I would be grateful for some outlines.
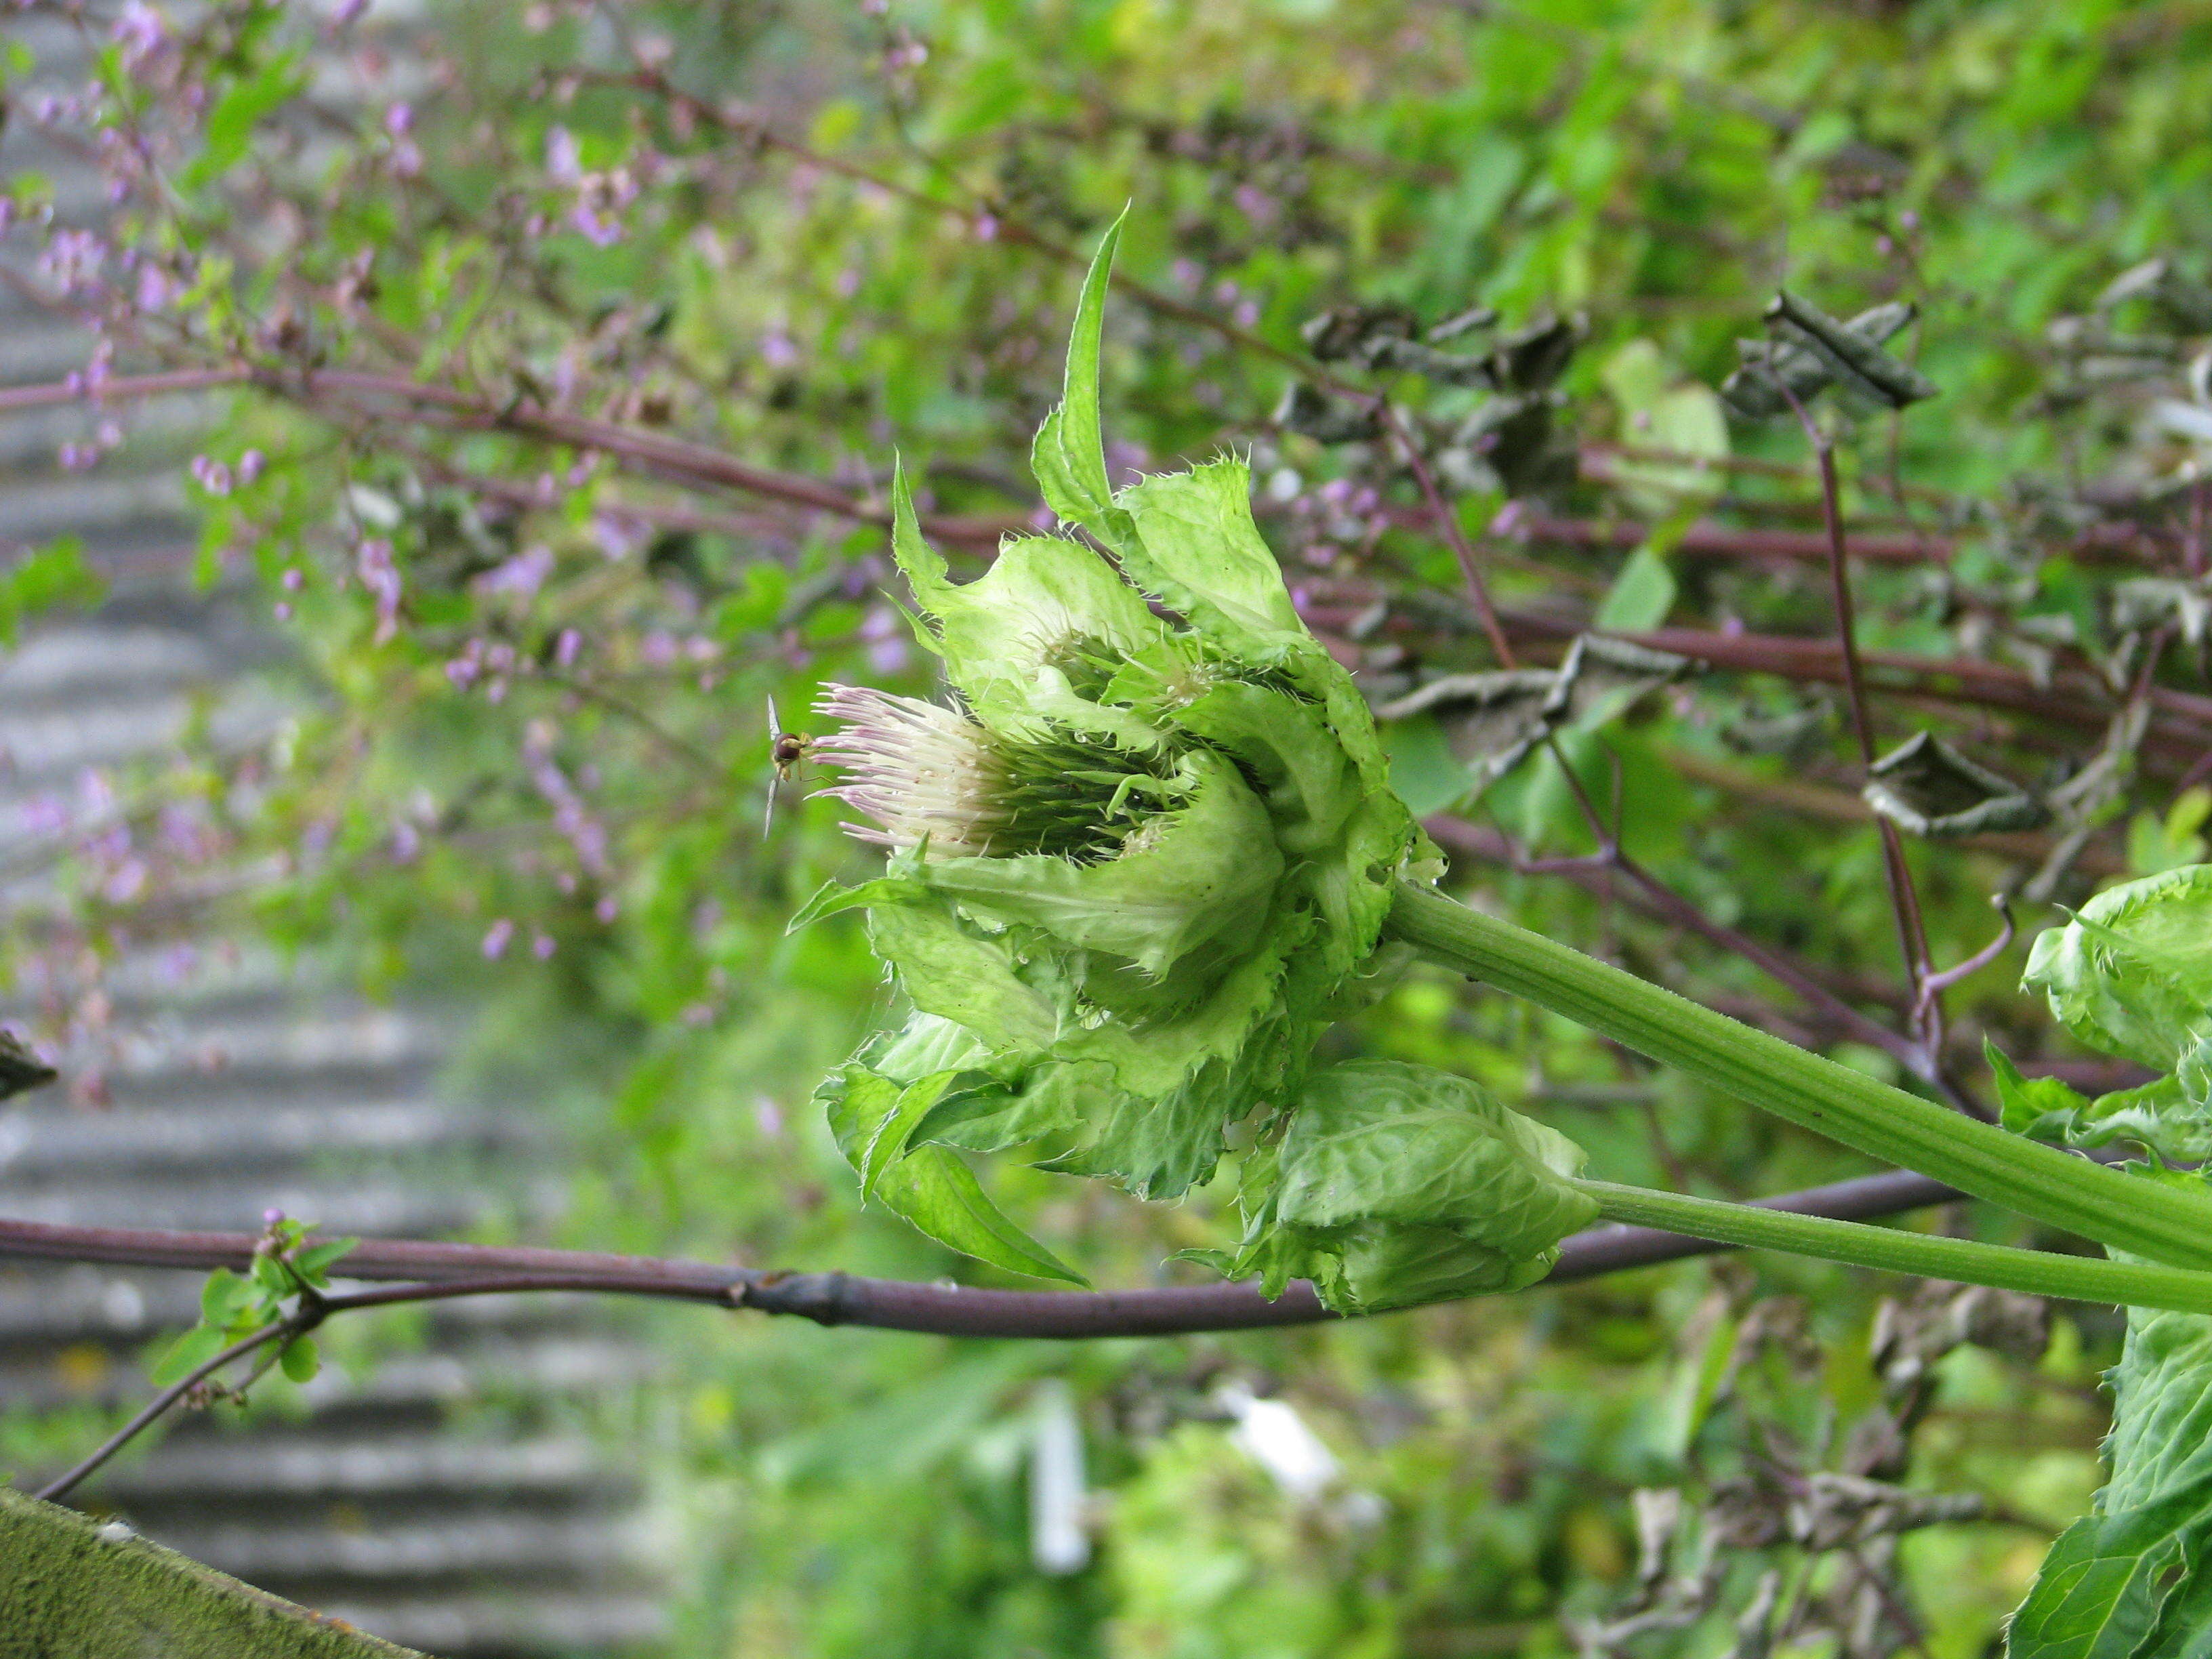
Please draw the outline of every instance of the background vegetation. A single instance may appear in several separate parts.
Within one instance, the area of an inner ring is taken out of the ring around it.
[[[193,465],[208,580],[258,588],[308,712],[250,754],[204,744],[126,781],[127,830],[58,842],[81,903],[74,924],[15,927],[19,973],[238,911],[297,947],[340,953],[374,988],[433,986],[476,1000],[474,1078],[534,1092],[589,1146],[559,1243],[990,1282],[860,1202],[808,1094],[888,1009],[877,965],[848,921],[784,929],[820,883],[869,867],[830,804],[788,790],[764,829],[769,696],[794,730],[824,680],[932,690],[884,575],[888,470],[902,453],[939,542],[977,569],[1002,529],[1038,522],[1024,468],[1091,242],[1129,204],[1107,334],[1109,459],[1131,471],[1249,452],[1266,526],[1309,619],[1386,707],[1444,673],[1550,662],[1585,624],[1698,658],[1710,672],[1634,700],[1615,696],[1485,788],[1462,759],[1485,740],[1431,712],[1388,726],[1401,781],[1478,903],[1881,1074],[1985,1103],[1981,1038],[2096,1091],[2136,1079],[2069,1047],[2014,990],[2020,944],[1935,999],[1925,981],[1990,942],[2002,890],[2030,933],[2103,883],[2202,858],[2212,702],[2204,684],[2207,392],[2212,15],[2198,6],[2019,0],[1855,5],[914,0],[854,7],[468,3],[398,22],[226,3],[189,27],[139,4],[95,15],[107,78],[69,106],[10,110],[100,146],[126,227],[112,234],[41,227],[40,180],[8,185],[48,297],[103,330],[106,375],[179,372],[240,386],[232,422]],[[609,1414],[649,1445],[686,1543],[678,1652],[802,1656],[1644,1654],[1986,1652],[2053,1532],[2087,1502],[2117,1320],[1755,1256],[1293,1334],[1074,1346],[985,1346],[666,1312],[653,1322],[664,1378]],[[1901,949],[1844,699],[1815,477],[1796,421],[1744,419],[1715,395],[1780,286],[1841,317],[1900,300],[1920,315],[1892,344],[1941,390],[1901,415],[1831,395],[1878,748],[1930,728],[2031,797],[1999,831],[1908,843],[1927,945],[1917,975]],[[1419,972],[1357,1024],[1361,1050],[1462,1069],[1585,1143],[1602,1177],[1748,1197],[1866,1167],[1502,998]],[[986,1180],[1026,1228],[1102,1285],[1150,1282],[1172,1250],[1224,1243],[1234,1177],[1170,1210],[1004,1162]],[[1024,1468],[1056,1398],[1083,1425],[1097,1552],[1077,1572],[1034,1567]],[[1289,1403],[1336,1464],[1307,1483],[1275,1452],[1254,1396]],[[65,548],[7,578],[19,608],[74,585]],[[2026,1236],[1965,1211],[1916,1224]]]

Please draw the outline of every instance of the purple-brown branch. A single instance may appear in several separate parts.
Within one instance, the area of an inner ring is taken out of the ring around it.
[[[365,1239],[336,1265],[349,1280],[401,1282],[397,1291],[326,1297],[325,1310],[456,1296],[559,1290],[695,1301],[841,1324],[959,1336],[1070,1340],[1167,1335],[1314,1323],[1331,1318],[1306,1280],[1271,1302],[1251,1283],[1098,1291],[1023,1291],[866,1278],[839,1273],[787,1273],[702,1261],[536,1248]],[[248,1269],[262,1235],[66,1226],[0,1219],[0,1257],[199,1271]],[[1759,1200],[1762,1208],[1851,1220],[1869,1219],[1960,1199],[1958,1191],[1920,1174],[1898,1170]],[[1608,1225],[1570,1237],[1545,1284],[1563,1284],[1724,1250],[1724,1245],[1642,1227]]]

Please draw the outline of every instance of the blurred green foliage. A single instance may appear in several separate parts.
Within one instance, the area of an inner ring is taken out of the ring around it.
[[[1711,675],[1579,721],[1480,794],[1434,719],[1385,728],[1403,793],[1473,827],[1453,851],[1589,852],[1579,787],[1654,877],[1888,1030],[1902,1011],[1897,939],[1840,699],[1806,659],[1726,659],[1723,641],[1831,635],[1820,563],[1692,531],[1814,538],[1819,500],[1797,426],[1725,417],[1714,393],[1782,283],[1839,318],[1896,298],[1922,314],[1891,346],[1942,389],[1902,416],[1830,404],[1854,535],[1949,550],[1855,567],[1883,748],[1929,723],[2014,780],[2075,797],[2051,836],[1911,848],[1938,967],[1989,939],[1988,895],[2048,870],[2046,898],[2202,857],[2203,710],[2132,687],[2203,697],[2201,447],[2162,417],[2209,322],[2155,295],[2095,305],[2116,274],[2212,240],[2212,18],[2199,6],[2053,1],[1331,5],[1328,0],[895,0],[890,7],[463,4],[354,33],[234,3],[152,53],[110,46],[108,122],[142,128],[180,189],[131,202],[128,243],[178,294],[115,325],[125,362],[251,364],[260,377],[198,475],[209,580],[255,585],[291,641],[299,715],[275,745],[137,779],[135,811],[197,813],[208,844],[123,893],[111,848],[81,851],[82,934],[142,941],[206,916],[175,896],[210,863],[260,871],[245,905],[280,940],[341,954],[373,988],[433,987],[478,1005],[460,1087],[532,1094],[583,1146],[561,1243],[1005,1284],[866,1208],[808,1097],[863,1034],[897,1014],[849,918],[784,931],[808,894],[879,866],[792,788],[763,831],[769,696],[793,729],[825,679],[928,696],[932,665],[908,643],[880,521],[896,448],[963,576],[1036,505],[1023,477],[1091,241],[1128,204],[1103,374],[1116,477],[1242,449],[1306,615],[1378,702],[1491,660],[1454,556],[1388,443],[1319,439],[1273,413],[1310,366],[1299,329],[1333,306],[1583,319],[1581,348],[1532,402],[1579,469],[1513,468],[1497,389],[1339,358],[1330,370],[1393,395],[1528,651],[1589,620],[1711,656]],[[1320,1330],[1183,1340],[994,1346],[668,1310],[649,1316],[662,1376],[607,1416],[647,1453],[680,1537],[678,1654],[1157,1659],[1722,1652],[1771,1569],[1803,1653],[1986,1653],[2052,1534],[2087,1502],[2117,1322],[2070,1312],[2048,1347],[1878,1276],[1764,1258],[1676,1267]],[[1418,971],[1328,1048],[1457,1069],[1587,1146],[1601,1176],[1746,1196],[1856,1174],[1863,1165],[1496,996]],[[1817,1004],[1792,1003],[1740,952],[1641,913],[1619,872],[1580,883],[1466,858],[1456,879],[1514,919],[1890,1077],[1899,1058]],[[988,1159],[993,1196],[1097,1285],[1152,1283],[1170,1252],[1229,1243],[1232,1172],[1176,1209]],[[1031,1399],[1041,1378],[1067,1379],[1088,1444],[1093,1565],[1048,1576],[1030,1561]],[[2089,1063],[2014,991],[2017,948],[1954,990],[1946,1066],[1974,1097],[1984,1031],[2023,1061]],[[1799,1528],[1814,1474],[1844,1472],[1984,1504],[1837,1543]],[[1256,1455],[1252,1401],[1288,1402],[1339,1466],[1310,1491]],[[77,586],[58,552],[9,594]],[[304,94],[310,49],[348,73]],[[191,84],[205,117],[162,125]],[[19,953],[64,947],[18,922]]]

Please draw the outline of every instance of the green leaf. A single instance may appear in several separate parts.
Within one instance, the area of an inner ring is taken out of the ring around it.
[[[204,1285],[201,1298],[203,1322],[219,1330],[226,1328],[258,1299],[256,1289],[249,1281],[224,1267],[214,1270]]]
[[[1036,1067],[1010,1081],[990,1077],[947,1091],[910,1130],[909,1144],[937,1143],[973,1152],[988,1152],[1061,1134],[1079,1126],[1087,1114],[1110,1094],[1110,1074],[1101,1066],[1060,1064]]]
[[[1347,1062],[1315,1073],[1301,1097],[1283,1148],[1280,1210],[1285,1220],[1322,1228],[1379,1219],[1462,1228],[1512,1255],[1534,1255],[1596,1218],[1597,1207],[1572,1182],[1583,1160],[1581,1150],[1558,1132],[1504,1108],[1476,1084],[1455,1075],[1393,1060]]]
[[[166,1387],[179,1381],[230,1346],[225,1331],[218,1327],[203,1324],[193,1328],[177,1339],[154,1368],[150,1379],[156,1387]]]
[[[2027,1085],[2029,1091],[2015,1108],[2008,1097],[2004,1126],[2033,1139],[2078,1148],[2101,1148],[2124,1142],[2136,1143],[2171,1165],[2195,1165],[2212,1159],[2212,1109],[2202,1096],[2191,1097],[2177,1076],[2166,1076],[2133,1089],[2111,1092],[2088,1102],[2066,1089],[2071,1103],[2059,1103],[2058,1089],[2045,1089],[2054,1079],[2039,1079]]]
[[[1985,1036],[1984,1050],[2000,1097],[2002,1126],[2011,1132],[2041,1139],[2060,1138],[2051,1127],[2052,1120],[2074,1121],[2089,1107],[2087,1099],[2056,1077],[2027,1080],[2013,1062]]]
[[[1104,459],[1100,409],[1100,363],[1104,302],[1125,209],[1103,238],[1086,273],[1079,297],[1066,367],[1063,399],[1042,424],[1032,446],[1032,470],[1046,502],[1064,522],[1080,525],[1109,546],[1121,551],[1127,538],[1125,524],[1115,507]]]
[[[250,1270],[252,1281],[256,1287],[272,1301],[280,1301],[295,1293],[297,1288],[291,1269],[275,1252],[264,1251],[254,1255]]]
[[[1722,401],[1709,386],[1680,379],[1652,342],[1638,338],[1625,344],[1605,362],[1599,374],[1621,414],[1619,437],[1625,445],[1716,461],[1729,455],[1729,442]],[[1718,467],[1620,458],[1609,463],[1608,471],[1635,511],[1656,518],[1697,507],[1720,493],[1726,476]]]
[[[319,1372],[320,1362],[318,1346],[312,1337],[300,1336],[285,1343],[279,1358],[279,1365],[284,1376],[295,1382],[304,1383],[312,1380]]]
[[[2114,1431],[2107,1447],[2114,1474],[2091,1516],[2074,1523],[2057,1539],[2009,1629],[2008,1659],[2128,1659],[2194,1653],[2206,1583],[2199,1566],[2212,1547],[2212,1318],[2179,1314],[2132,1315],[2126,1348],[2112,1377],[2117,1398]]]
[[[1553,1130],[1509,1110],[1468,1079],[1397,1061],[1348,1062],[1316,1073],[1308,1081],[1282,1145],[1276,1212],[1281,1224],[1331,1239],[1340,1249],[1348,1297],[1361,1308],[1408,1305],[1444,1296],[1520,1287],[1547,1271],[1560,1239],[1597,1218],[1599,1207],[1571,1179],[1582,1163],[1581,1149]]]
[[[1137,593],[1093,551],[1075,540],[1030,537],[1005,544],[985,574],[968,584],[953,583],[943,559],[924,541],[902,468],[893,482],[894,555],[921,611],[935,624],[922,641],[944,658],[947,676],[983,724],[1008,733],[1035,732],[1042,714],[1054,714],[1062,727],[1094,733],[1138,752],[1158,748],[1159,732],[1123,710],[1106,708],[1078,696],[1068,679],[1068,668],[1087,658],[1110,663],[1162,643],[1166,631]]]
[[[896,872],[890,875],[848,887],[834,881],[826,882],[792,917],[785,927],[787,934],[796,933],[816,921],[851,909],[920,901],[927,898],[927,888]]]
[[[2196,865],[2154,875],[2108,890],[2090,901],[2066,927],[2045,931],[2036,940],[2022,979],[2023,988],[2045,991],[2055,1017],[2084,1042],[2162,1071],[2172,1068],[2212,1032],[2212,865]]]
[[[106,581],[88,562],[81,538],[66,535],[26,556],[0,574],[0,647],[14,647],[24,623],[52,610],[65,606],[83,607],[97,604],[106,592]]]
[[[1677,596],[1677,584],[1664,557],[1648,542],[1639,546],[1622,568],[1593,617],[1592,626],[1601,630],[1633,633],[1648,631],[1662,625]]]
[[[201,154],[181,176],[187,188],[197,188],[220,176],[243,157],[257,126],[271,112],[301,90],[307,80],[297,50],[271,58],[252,76],[234,82],[211,107],[204,126],[204,143]]]
[[[866,1409],[840,1413],[814,1429],[772,1443],[759,1455],[761,1478],[777,1486],[817,1480],[880,1484],[920,1477],[973,1443],[980,1429],[1000,1410],[1008,1388],[1032,1376],[1050,1359],[1050,1345],[1004,1343],[981,1345],[957,1352],[943,1366],[868,1402]]]
[[[295,1270],[308,1285],[319,1289],[327,1285],[329,1267],[358,1246],[360,1239],[349,1237],[327,1240],[296,1251],[292,1258]]]
[[[1269,1021],[1253,1029],[1237,1054],[1231,1057],[1207,1056],[1171,1087],[1152,1094],[1114,1091],[1086,1115],[1091,1135],[1087,1144],[1039,1166],[1063,1173],[1109,1177],[1142,1198],[1176,1199],[1211,1176],[1224,1152],[1226,1123],[1255,1097],[1249,1074],[1255,1061],[1265,1061],[1265,1050],[1276,1045],[1280,1025]],[[1311,1040],[1302,1033],[1294,1040],[1300,1056]]]
[[[889,1209],[940,1243],[1014,1273],[1079,1285],[1088,1282],[1008,1220],[983,1191],[974,1173],[951,1150],[929,1145],[890,1162],[876,1176],[874,1195]],[[848,1161],[860,1170],[907,1091],[859,1066],[848,1066],[826,1083],[822,1093],[833,1133]]]
[[[954,1073],[945,1072],[927,1076],[902,1088],[868,1139],[857,1168],[862,1181],[863,1202],[877,1196],[884,1172],[906,1154],[909,1139],[915,1127],[937,1103]]]
[[[2191,1550],[2201,1547],[2212,1521],[2212,1495],[2183,1494],[2155,1508],[2078,1519],[2055,1540],[2030,1591],[2009,1626],[2007,1659],[2126,1659],[2146,1650],[2164,1603],[2192,1570]]]
[[[1672,1462],[1686,1460],[1720,1394],[1735,1352],[1740,1321],[1723,1312],[1714,1319],[1701,1346],[1681,1358],[1659,1415],[1658,1438],[1661,1450]]]
[[[1328,660],[1297,616],[1274,555],[1261,536],[1250,510],[1249,470],[1242,460],[1224,458],[1184,472],[1149,477],[1121,493],[1116,501],[1127,511],[1136,541],[1119,550],[1124,568],[1133,582],[1188,620],[1197,631],[1237,660],[1256,667]]]

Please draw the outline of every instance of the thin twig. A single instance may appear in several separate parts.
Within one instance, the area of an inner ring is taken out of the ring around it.
[[[252,372],[241,366],[180,370],[89,380],[80,374],[64,380],[0,389],[0,414],[81,402],[98,404],[112,400],[129,401],[240,384],[252,378]]]
[[[1948,969],[1930,974],[1922,986],[1915,1012],[1917,1015],[1927,1001],[1996,961],[2012,943],[2016,929],[2008,895],[2001,893],[1993,896],[1993,902],[2001,913],[2002,925],[2000,934],[1984,947]]]
[[[1517,665],[1517,660],[1491,600],[1485,579],[1455,514],[1443,497],[1431,472],[1400,415],[1386,398],[1375,399],[1375,410],[1404,452],[1436,531],[1445,539],[1459,563],[1474,609],[1500,665],[1508,669]]]
[[[288,1340],[320,1322],[319,1310],[310,1319],[306,1309],[270,1324],[235,1343],[198,1366],[157,1395],[92,1453],[33,1495],[46,1502],[57,1502],[120,1451],[127,1444],[217,1370],[267,1342],[280,1338]]]
[[[276,1350],[230,1391],[240,1396],[279,1359],[285,1346],[339,1313],[384,1306],[488,1295],[538,1291],[606,1291],[606,1284],[586,1273],[507,1273],[479,1279],[405,1284],[372,1291],[307,1297],[298,1310],[239,1340],[158,1395],[94,1451],[35,1494],[45,1501],[58,1502],[222,1368],[258,1348],[274,1342]]]
[[[1816,456],[1821,483],[1823,515],[1829,544],[1829,568],[1845,691],[1863,765],[1870,772],[1875,760],[1875,740],[1857,643],[1846,544],[1832,442],[1780,375],[1768,376],[1794,411]],[[1917,1012],[1915,1034],[1935,1066],[1941,1049],[1942,1018],[1940,996],[1922,997],[1930,968],[1923,919],[1911,871],[1896,828],[1886,817],[1877,822],[1887,879]]]

